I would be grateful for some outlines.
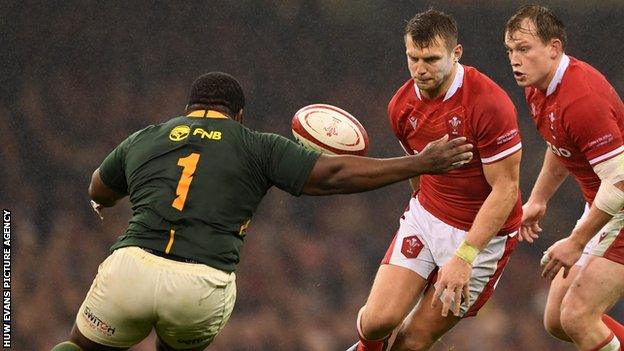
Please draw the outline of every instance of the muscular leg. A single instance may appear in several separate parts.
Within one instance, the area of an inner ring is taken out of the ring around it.
[[[441,317],[441,306],[434,309],[431,305],[435,290],[432,288],[428,288],[420,303],[410,315],[403,323],[396,338],[391,351],[422,351],[429,350],[434,343],[443,335],[457,324],[462,319],[451,314],[446,317]]]
[[[567,278],[563,280],[563,270],[558,274],[552,282],[549,291],[544,314],[544,327],[548,333],[558,339],[572,343],[572,339],[566,334],[561,325],[560,314],[562,301],[570,286],[580,271],[581,267],[576,265],[571,268]]]
[[[360,326],[363,335],[366,339],[373,340],[381,339],[391,334],[394,328],[398,326],[413,307],[427,283],[425,279],[416,273],[406,268],[389,264],[385,264],[379,268],[368,299],[361,316]]]
[[[624,290],[624,265],[599,257],[592,256],[586,266],[580,271],[562,302],[561,317],[561,323],[565,331],[571,338],[580,350],[591,350],[601,343],[611,334],[611,330],[602,322],[602,315],[620,299]]]

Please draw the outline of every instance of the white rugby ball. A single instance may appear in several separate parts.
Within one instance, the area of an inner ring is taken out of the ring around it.
[[[346,111],[334,106],[326,104],[312,104],[304,107],[297,111],[293,117],[291,126],[293,135],[298,142],[305,147],[330,154],[350,154],[363,156],[367,154],[369,142],[367,132],[357,119]]]

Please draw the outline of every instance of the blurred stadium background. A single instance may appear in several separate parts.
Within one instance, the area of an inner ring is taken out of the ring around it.
[[[68,335],[76,312],[108,248],[125,227],[129,214],[127,202],[108,212],[103,222],[90,209],[86,190],[91,174],[108,152],[132,131],[182,113],[191,81],[202,72],[222,70],[239,77],[247,96],[246,123],[251,128],[288,135],[291,115],[305,104],[320,102],[338,105],[358,117],[370,134],[372,156],[385,157],[403,154],[386,123],[386,104],[396,89],[408,78],[402,36],[405,20],[430,5],[456,16],[465,52],[462,63],[475,66],[503,86],[517,105],[524,147],[521,188],[525,199],[537,175],[545,147],[528,116],[521,90],[515,86],[502,43],[504,22],[522,2],[510,1],[360,1],[320,0],[242,1],[110,1],[0,1],[0,107],[2,144],[0,155],[0,205],[13,211],[13,340],[15,350],[47,350]],[[410,195],[407,182],[366,194],[298,199],[276,190],[270,191],[250,227],[238,273],[238,300],[231,321],[209,350],[312,350],[343,350],[355,341],[355,316],[366,297],[375,271],[397,226],[397,220]],[[543,331],[541,319],[548,283],[539,277],[538,262],[543,250],[570,231],[584,204],[575,183],[567,181],[550,205],[543,238],[533,245],[520,244],[491,301],[476,319],[467,320],[442,340],[433,350],[572,350],[571,346],[557,343]],[[621,96],[624,92],[623,33],[624,2],[618,1],[546,1],[569,27],[569,54],[590,62],[608,77]],[[149,339],[134,350],[153,350],[153,339]],[[624,314],[620,303],[613,314],[621,321]]]

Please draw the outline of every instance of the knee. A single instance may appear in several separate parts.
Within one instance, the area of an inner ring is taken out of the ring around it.
[[[563,340],[569,340],[563,328],[561,323],[559,310],[557,310],[555,314],[553,311],[546,311],[543,321],[544,327],[547,332],[552,336],[558,339]]]
[[[390,334],[401,322],[403,318],[401,314],[388,310],[373,311],[365,308],[362,314],[360,325],[362,334],[363,337],[370,340],[376,340],[384,338]]]
[[[574,339],[577,336],[586,334],[588,328],[592,328],[593,323],[591,323],[594,314],[583,304],[571,299],[569,299],[562,304],[560,320],[561,325],[566,334]],[[597,315],[597,320],[600,320],[600,315]]]

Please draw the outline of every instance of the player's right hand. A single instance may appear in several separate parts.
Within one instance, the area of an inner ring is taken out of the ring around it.
[[[443,137],[427,144],[423,150],[417,154],[425,166],[424,173],[433,174],[444,173],[457,168],[471,161],[473,155],[472,151],[473,145],[466,142],[466,137],[461,137],[450,140],[448,134]]]
[[[539,224],[539,222],[545,214],[547,208],[546,204],[537,203],[529,200],[528,202],[524,204],[522,208],[523,212],[520,230],[519,241],[525,240],[530,243],[534,243],[534,239],[538,239],[542,231],[542,229]]]

